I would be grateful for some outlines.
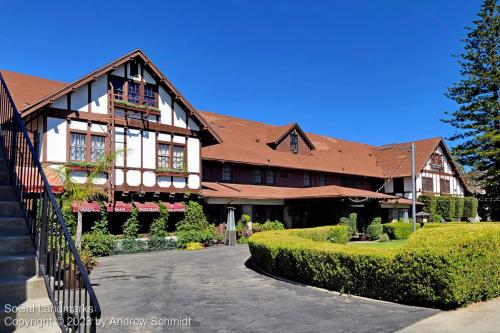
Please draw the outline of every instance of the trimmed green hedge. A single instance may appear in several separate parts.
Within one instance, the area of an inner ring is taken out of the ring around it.
[[[447,221],[451,221],[462,220],[466,221],[470,218],[476,217],[477,214],[478,202],[477,198],[471,197],[457,197],[449,196],[421,195],[417,199],[423,203],[424,203],[424,211],[434,215],[437,214],[443,217]]]
[[[467,224],[438,228],[423,228],[411,235],[405,247],[386,249],[336,244],[304,238],[292,230],[263,232],[252,235],[248,241],[254,263],[262,269],[289,279],[342,292],[404,303],[451,308],[500,296],[500,224],[482,223],[480,224]]]
[[[383,233],[386,233],[389,237],[390,239],[395,240],[408,239],[408,238],[413,231],[413,224],[411,223],[403,223],[398,222],[394,223],[391,223],[383,224]],[[421,228],[419,224],[417,224],[417,228]]]
[[[331,243],[346,244],[349,240],[350,236],[348,231],[348,227],[343,225],[336,225],[334,226],[326,226],[313,228],[301,229],[296,229],[290,230],[290,233],[298,236],[304,238],[310,239],[314,241],[331,242]]]

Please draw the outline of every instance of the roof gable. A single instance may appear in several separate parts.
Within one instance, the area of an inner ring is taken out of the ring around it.
[[[296,131],[297,133],[307,145],[309,149],[314,150],[315,148],[312,142],[300,127],[297,123],[294,123],[286,125],[273,127],[268,129],[266,137],[266,142],[273,147],[275,147],[287,137],[292,131]]]
[[[18,99],[16,105],[23,118],[45,106],[50,105],[59,98],[90,82],[94,81],[99,77],[105,74],[110,73],[119,67],[133,60],[140,61],[146,70],[151,73],[152,77],[172,95],[174,100],[186,110],[189,116],[192,116],[199,124],[201,128],[209,132],[212,137],[218,142],[221,142],[221,138],[217,134],[209,125],[207,122],[156,66],[151,61],[139,48],[90,73],[73,82],[68,84],[25,75],[11,76],[11,81],[6,83],[10,92],[11,86],[16,87],[23,87],[18,89],[24,93],[17,93]],[[25,83],[29,83],[26,87],[30,88],[24,88]],[[31,88],[35,89],[30,92]],[[29,77],[28,81],[25,77]]]

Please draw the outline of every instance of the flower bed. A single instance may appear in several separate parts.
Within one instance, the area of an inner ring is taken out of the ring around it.
[[[492,223],[482,223],[438,228],[423,228],[409,237],[407,244],[400,248],[375,248],[338,244],[301,237],[300,233],[295,230],[273,231],[258,233],[250,237],[249,244],[254,263],[259,267],[271,273],[293,280],[342,292],[402,303],[451,308],[500,296],[500,225]]]

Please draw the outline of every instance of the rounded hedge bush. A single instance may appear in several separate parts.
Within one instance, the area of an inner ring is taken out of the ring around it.
[[[303,230],[268,231],[252,235],[249,239],[249,245],[253,261],[258,267],[271,273],[293,280],[342,292],[409,304],[432,306],[443,308],[451,308],[500,296],[500,224],[490,223],[480,224],[466,224],[420,229],[409,237],[407,244],[401,248],[375,248],[331,243],[323,240],[317,241],[304,236]]]

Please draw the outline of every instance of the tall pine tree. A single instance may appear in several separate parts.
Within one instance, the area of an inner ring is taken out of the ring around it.
[[[491,219],[500,220],[500,202],[495,200],[500,200],[500,110],[499,99],[500,77],[500,37],[499,33],[500,27],[499,7],[496,0],[485,0],[478,14],[478,19],[473,22],[473,27],[467,28],[469,32],[464,40],[466,45],[464,51],[459,58],[462,79],[449,88],[446,96],[455,101],[459,106],[457,110],[451,113],[446,113],[449,117],[445,122],[455,127],[457,131],[448,139],[460,142],[452,151],[460,164],[471,167],[477,176],[477,181],[486,191],[484,198],[480,198],[489,212]]]

